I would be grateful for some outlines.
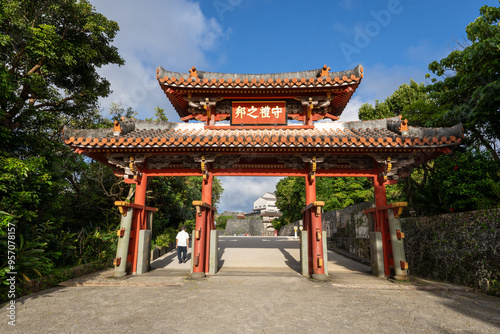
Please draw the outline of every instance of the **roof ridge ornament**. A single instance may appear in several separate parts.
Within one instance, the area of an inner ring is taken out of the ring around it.
[[[402,119],[402,115],[399,115],[399,117],[401,121],[399,129],[400,133],[403,133],[401,134],[405,135],[407,134],[409,129],[408,128],[408,120],[406,119]]]
[[[120,123],[119,124],[118,120],[115,120],[113,124],[113,134],[114,136],[118,136],[120,135],[122,131]]]
[[[318,76],[319,77],[329,76],[330,67],[325,64],[321,70],[321,71]]]
[[[198,78],[198,75],[197,70],[195,66],[191,66],[193,67],[190,69],[189,68],[190,77]]]

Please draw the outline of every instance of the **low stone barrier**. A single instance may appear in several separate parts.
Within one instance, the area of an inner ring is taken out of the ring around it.
[[[151,251],[151,254],[150,261],[153,261],[160,257],[169,252],[173,249],[176,248],[175,243],[171,242],[168,246],[158,247],[159,246],[154,247]]]
[[[70,279],[79,277],[96,272],[97,271],[112,267],[112,260],[99,263],[88,263],[75,267],[57,271],[56,273],[36,279],[32,279],[28,282],[22,282],[19,287],[18,293],[18,297],[42,291],[56,286],[62,282]]]

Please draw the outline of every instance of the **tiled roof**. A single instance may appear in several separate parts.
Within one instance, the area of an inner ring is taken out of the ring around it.
[[[161,87],[181,118],[186,117],[193,113],[204,113],[204,110],[193,111],[190,107],[191,96],[204,99],[212,97],[218,101],[223,100],[231,100],[232,97],[254,99],[271,99],[276,98],[293,100],[298,97],[321,97],[323,102],[329,101],[323,108],[314,109],[313,113],[318,112],[327,113],[333,116],[339,116],[363,78],[363,69],[361,65],[350,70],[335,72],[330,72],[330,67],[325,66],[316,70],[280,73],[250,74],[205,72],[199,71],[194,67],[187,73],[183,73],[168,71],[161,67],[157,67],[157,78]],[[212,112],[217,113],[217,107]]]
[[[89,149],[95,148],[108,149],[131,148],[139,149],[154,148],[226,148],[230,147],[259,148],[274,147],[289,148],[312,147],[326,147],[379,148],[386,147],[401,148],[405,147],[426,148],[453,146],[459,144],[463,136],[462,125],[457,125],[451,128],[424,128],[408,127],[397,117],[387,119],[339,123],[335,122],[316,123],[314,127],[308,128],[291,126],[275,129],[240,129],[233,127],[226,129],[222,126],[206,129],[204,125],[199,123],[181,124],[183,123],[154,122],[128,119],[120,123],[121,133],[114,134],[114,128],[104,129],[78,130],[65,127],[64,132],[64,139],[66,144],[74,148]]]
[[[317,123],[312,126],[289,126],[270,128],[252,128],[220,126],[209,127],[199,123],[177,123],[144,121],[129,119],[114,123],[114,128],[78,130],[64,127],[64,142],[76,151],[123,172],[128,177],[137,176],[139,169],[148,173],[160,173],[164,176],[181,174],[206,172],[203,167],[206,160],[217,173],[237,173],[234,175],[302,175],[307,172],[304,163],[318,163],[322,176],[333,170],[341,170],[340,175],[372,175],[381,173],[390,180],[407,176],[409,170],[446,152],[461,142],[463,130],[460,124],[450,128],[420,128],[410,127],[398,117],[380,120],[339,123],[335,122]]]
[[[321,87],[344,86],[359,83],[363,77],[363,69],[361,65],[351,70],[335,72],[329,72],[330,68],[325,65],[324,67],[316,70],[294,72],[263,74],[251,74],[221,73],[198,71],[193,67],[189,73],[183,73],[168,71],[162,68],[161,66],[157,68],[157,78],[160,84],[177,87],[234,88],[282,88],[305,87]]]

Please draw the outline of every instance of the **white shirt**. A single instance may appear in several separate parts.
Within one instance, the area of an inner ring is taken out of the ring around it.
[[[187,240],[189,239],[189,235],[188,233],[184,231],[180,231],[177,235],[176,237],[177,241],[178,241],[177,246],[187,246]]]

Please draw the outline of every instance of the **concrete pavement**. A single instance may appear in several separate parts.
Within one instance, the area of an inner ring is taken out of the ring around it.
[[[175,252],[167,254],[153,263],[154,270],[144,275],[131,276],[120,280],[108,278],[112,272],[106,271],[68,282],[63,286],[20,299],[16,303],[16,327],[7,326],[7,316],[0,327],[0,332],[39,333],[296,333],[500,333],[500,299],[471,291],[462,287],[417,280],[407,283],[394,283],[368,274],[369,268],[332,252],[327,255],[331,281],[319,282],[300,276],[298,272],[298,241],[289,238],[257,237],[228,237],[220,239],[220,269],[218,274],[197,281],[188,279],[189,263],[178,265]]]

